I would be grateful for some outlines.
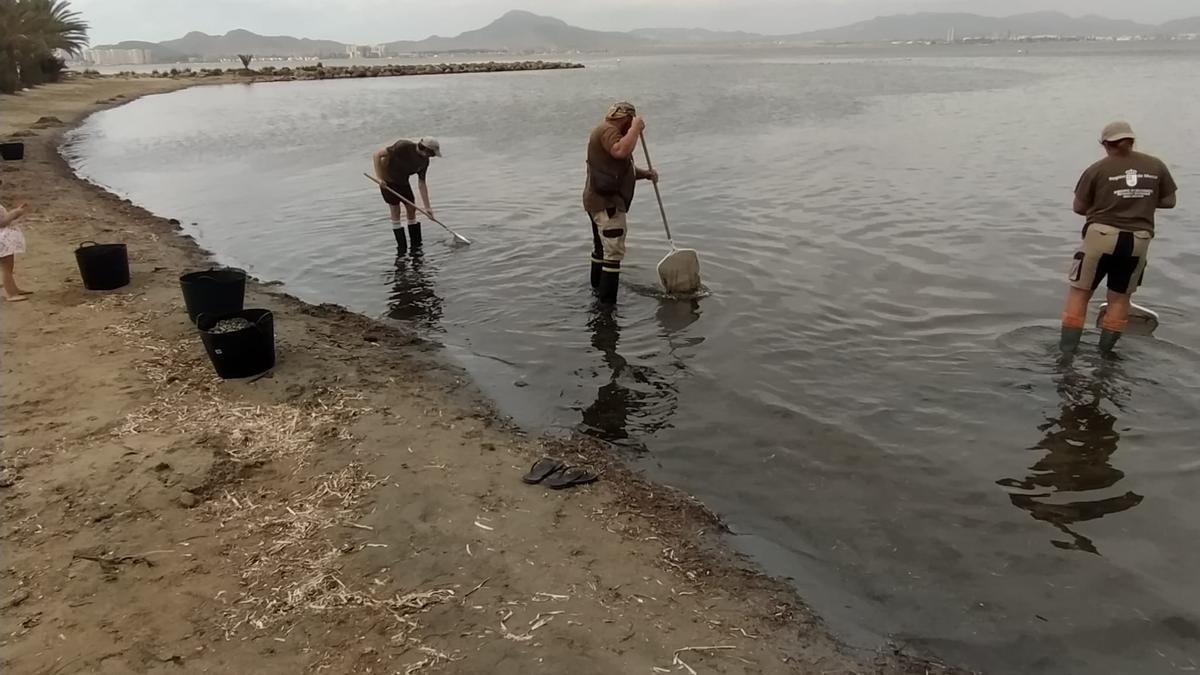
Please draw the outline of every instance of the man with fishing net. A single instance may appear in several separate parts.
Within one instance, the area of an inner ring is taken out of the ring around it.
[[[442,156],[440,142],[431,138],[423,138],[418,141],[401,140],[374,153],[373,162],[376,177],[381,186],[381,195],[389,207],[392,226],[398,250],[403,254],[408,248],[409,240],[414,251],[422,245],[421,223],[417,219],[417,209],[409,177],[415,174],[418,179],[418,186],[425,212],[432,217],[432,213],[426,177],[431,158]],[[407,227],[402,219],[402,211],[407,217]]]
[[[1086,218],[1081,245],[1074,258],[1069,275],[1070,289],[1063,316],[1060,346],[1064,353],[1073,353],[1078,347],[1084,328],[1089,300],[1107,277],[1108,303],[1101,319],[1100,350],[1110,352],[1126,329],[1132,308],[1131,297],[1141,284],[1151,240],[1154,235],[1156,209],[1175,209],[1177,186],[1165,164],[1157,158],[1134,150],[1135,135],[1128,122],[1112,122],[1102,132],[1100,141],[1107,155],[1083,172],[1076,188],[1073,211]]]
[[[658,181],[658,174],[651,169],[641,169],[634,164],[633,156],[645,125],[631,103],[622,101],[611,106],[602,123],[591,132],[587,147],[587,174],[583,197],[583,205],[591,222],[593,238],[593,252],[591,264],[591,284],[603,304],[614,304],[617,299],[621,263],[626,255],[625,242],[628,228],[627,215],[633,199],[637,180]]]

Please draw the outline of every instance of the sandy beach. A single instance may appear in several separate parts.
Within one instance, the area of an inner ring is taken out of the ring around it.
[[[597,442],[533,439],[498,416],[438,347],[333,306],[311,306],[257,282],[247,288],[247,305],[274,311],[279,361],[271,375],[252,381],[222,382],[216,377],[183,308],[178,275],[210,266],[206,254],[169,222],[76,178],[56,152],[63,132],[96,110],[190,85],[177,80],[103,78],[71,81],[0,99],[0,139],[20,135],[27,144],[25,161],[1,163],[4,204],[30,202],[33,213],[22,221],[29,251],[17,260],[17,281],[35,293],[26,303],[0,303],[3,344],[3,443],[0,497],[4,506],[3,668],[6,673],[564,673],[926,673],[945,669],[889,652],[865,652],[839,646],[785,583],[764,577],[721,545],[721,522],[686,496],[626,472]],[[133,284],[110,294],[83,290],[72,251],[86,239],[129,245]],[[604,474],[594,486],[559,492],[522,484],[520,476],[545,453],[592,465]]]

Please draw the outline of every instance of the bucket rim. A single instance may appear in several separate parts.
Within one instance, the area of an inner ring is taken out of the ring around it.
[[[85,240],[78,245],[76,251],[87,249],[96,248],[115,247],[126,248],[126,243],[100,243],[93,240]]]
[[[273,321],[273,311],[263,308],[247,308],[236,311],[215,313],[209,312],[203,312],[196,315],[195,320],[195,326],[199,332],[211,334],[211,328],[224,319],[241,318],[249,322],[257,329],[262,330],[261,323],[269,318]],[[262,312],[257,318],[251,318],[243,315],[252,312]],[[202,323],[211,323],[208,328],[201,328]]]
[[[220,274],[231,274],[244,281],[248,278],[247,272],[241,268],[231,267],[214,267],[204,270],[198,270],[181,274],[179,278],[181,282],[202,279],[207,275]]]

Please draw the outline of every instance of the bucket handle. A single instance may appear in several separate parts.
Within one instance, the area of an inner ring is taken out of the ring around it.
[[[273,317],[271,312],[264,312],[258,319],[252,322],[256,329],[258,329],[260,333],[264,332],[261,326],[262,322],[269,317]]]
[[[79,244],[79,248],[83,248],[89,246],[98,246],[99,243],[93,240],[87,240]]]

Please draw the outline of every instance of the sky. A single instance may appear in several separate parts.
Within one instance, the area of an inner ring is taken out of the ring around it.
[[[557,17],[580,27],[602,30],[625,30],[650,27],[693,27],[770,33],[795,33],[838,26],[880,15],[925,11],[962,11],[999,16],[1031,11],[1056,10],[1075,15],[1091,14],[1156,23],[1200,14],[1199,0],[70,0],[90,24],[92,45],[129,40],[159,41],[176,38],[192,30],[218,35],[239,27],[262,34],[287,35],[365,44],[424,38],[434,34],[450,36],[482,26],[513,8]]]

